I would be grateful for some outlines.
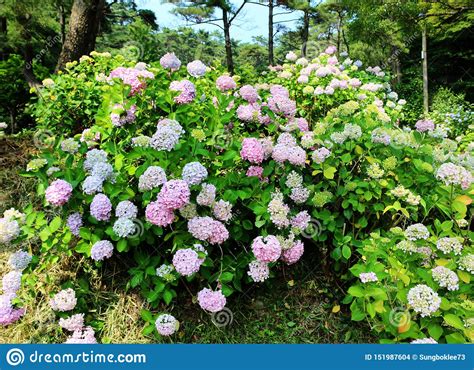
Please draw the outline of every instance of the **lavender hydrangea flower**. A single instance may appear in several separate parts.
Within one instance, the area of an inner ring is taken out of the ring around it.
[[[181,65],[181,61],[178,59],[174,53],[167,53],[161,57],[160,60],[160,64],[163,68],[168,69],[172,71],[178,70],[179,69]]]
[[[32,259],[32,257],[28,252],[21,250],[11,254],[8,261],[9,264],[12,269],[17,271],[21,271],[25,269],[28,266]]]
[[[125,238],[135,234],[136,230],[136,226],[135,224],[131,219],[123,217],[119,217],[115,222],[113,226],[113,230],[116,235],[122,238]]]
[[[190,192],[188,184],[182,180],[170,180],[164,184],[159,194],[158,195],[157,200],[160,204],[168,209],[173,210],[178,209],[182,207],[190,201]]]
[[[194,77],[201,77],[205,75],[206,71],[206,66],[199,60],[195,60],[187,64],[187,70],[190,75]]]
[[[107,196],[101,193],[96,195],[93,199],[90,206],[90,213],[96,220],[101,221],[108,221],[111,215],[112,208],[112,204]]]
[[[187,80],[183,80],[179,81],[172,81],[170,85],[170,90],[175,92],[179,92],[180,94],[174,97],[174,101],[178,104],[184,104],[191,103],[195,99],[196,95],[196,90],[194,85],[191,81]]]
[[[8,244],[19,236],[21,231],[20,228],[19,224],[17,220],[10,220],[6,218],[0,218],[0,243],[3,244]]]
[[[136,205],[131,202],[131,201],[126,200],[118,203],[117,208],[116,206],[115,213],[116,217],[121,218],[125,218],[134,219],[136,218],[138,213],[138,209]]]
[[[282,252],[282,248],[279,241],[274,235],[269,235],[265,237],[260,236],[255,238],[252,243],[251,247],[253,252],[255,256],[258,261],[266,263],[275,262],[280,257]]]
[[[221,221],[227,222],[228,221],[232,218],[232,204],[227,201],[221,200],[219,200],[219,201],[213,204],[212,208],[213,214],[215,218]]]
[[[150,146],[156,150],[161,151],[171,151],[178,143],[181,136],[184,132],[181,126],[178,122],[174,120],[164,119],[159,122],[155,134],[151,137],[150,142]]]
[[[91,258],[96,261],[101,261],[103,260],[111,257],[113,253],[114,248],[111,242],[107,240],[102,240],[97,242],[92,246],[91,251]]]
[[[83,164],[83,168],[87,171],[92,171],[92,170],[96,164],[101,163],[106,163],[107,161],[107,154],[105,151],[97,149],[92,149],[86,153],[86,158]]]
[[[216,195],[216,188],[214,185],[210,184],[203,183],[201,186],[201,190],[196,199],[197,203],[200,205],[209,207],[214,203]]]
[[[15,271],[11,271],[5,275],[4,276],[2,280],[2,287],[4,292],[7,293],[15,293],[20,289],[21,285],[22,274],[21,271],[17,271],[13,270]]]
[[[183,168],[182,175],[183,180],[187,182],[190,185],[198,185],[207,178],[208,174],[207,170],[201,163],[197,162],[187,163]]]
[[[204,288],[199,292],[197,297],[200,307],[205,310],[211,312],[217,312],[221,311],[224,307],[226,303],[226,299],[221,290],[215,291],[210,290],[212,289]]]
[[[167,314],[162,314],[157,317],[155,324],[155,326],[159,334],[163,336],[169,336],[175,333],[179,328],[179,323],[176,319],[176,318],[171,315]]]
[[[75,331],[74,331],[72,335],[68,337],[65,343],[68,344],[96,344],[97,342],[93,328],[89,326],[88,326]]]
[[[67,222],[67,226],[68,226],[72,234],[76,236],[79,236],[80,227],[82,227],[83,223],[81,214],[77,212],[75,212],[68,216]]]
[[[84,315],[85,314],[81,313],[79,314],[75,314],[65,319],[66,318],[60,318],[59,323],[60,326],[65,329],[72,332],[83,329],[84,324]]]
[[[146,219],[151,223],[158,226],[165,227],[171,224],[174,220],[175,215],[172,210],[164,206],[158,201],[154,201],[149,203],[146,208],[145,213]]]
[[[200,259],[198,253],[194,250],[190,248],[185,249],[181,249],[176,252],[173,257],[173,266],[177,272],[184,276],[189,276],[199,271],[199,269],[204,260]]]
[[[379,281],[378,280],[377,275],[373,272],[368,272],[366,273],[360,273],[359,277],[362,283],[375,282]]]
[[[77,303],[75,292],[71,287],[66,289],[62,290],[55,295],[49,302],[51,307],[54,311],[58,311],[62,312],[69,311],[74,309]]]
[[[236,88],[236,84],[235,80],[231,77],[227,75],[224,75],[219,77],[216,81],[216,85],[219,90],[223,92],[231,90]]]
[[[138,187],[140,191],[148,191],[158,187],[164,184],[167,180],[165,172],[161,167],[157,166],[149,166],[145,171],[139,178],[139,182]]]
[[[68,202],[73,190],[71,184],[63,180],[58,179],[52,182],[48,187],[45,192],[45,196],[47,201],[53,205],[57,206],[61,206]]]
[[[304,252],[304,246],[303,242],[299,241],[295,241],[290,248],[282,250],[281,258],[286,264],[290,265],[295,263],[300,259]]]
[[[195,217],[188,221],[188,231],[197,239],[203,241],[207,241],[212,244],[221,244],[228,239],[229,235],[228,231],[222,223],[209,217]]]
[[[254,282],[264,282],[269,277],[270,271],[267,263],[261,262],[257,260],[256,261],[252,261],[249,265],[249,271],[247,272],[249,276],[253,279]]]
[[[103,190],[103,183],[105,181],[101,178],[97,176],[87,176],[84,181],[82,185],[83,192],[88,195],[90,195],[104,191]]]

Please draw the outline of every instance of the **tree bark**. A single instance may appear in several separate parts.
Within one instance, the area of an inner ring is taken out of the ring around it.
[[[227,10],[223,8],[222,10],[223,14],[224,35],[225,41],[226,58],[227,68],[229,73],[234,74],[234,69],[232,51],[232,47],[230,33],[230,24],[228,18],[228,14]]]
[[[74,0],[69,23],[69,29],[58,60],[56,71],[63,69],[67,62],[78,60],[81,56],[89,54],[95,47],[95,43],[98,32],[101,19],[102,19],[105,6],[105,0]]]
[[[269,0],[269,4],[268,5],[269,9],[268,30],[268,49],[269,65],[273,65],[274,63],[274,41],[273,36],[274,38],[273,23],[273,15],[274,5],[273,0]]]
[[[429,105],[428,84],[428,75],[427,52],[427,42],[426,27],[427,26],[423,25],[422,34],[422,58],[423,80],[423,96],[424,110],[425,114],[428,113],[429,109]]]
[[[302,52],[303,57],[306,57],[307,51],[307,44],[309,37],[309,23],[310,25],[309,9],[304,9],[303,26],[302,39],[303,43]]]

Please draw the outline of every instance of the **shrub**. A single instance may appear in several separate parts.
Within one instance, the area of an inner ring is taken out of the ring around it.
[[[350,264],[357,262],[356,248],[373,233],[424,219],[466,218],[467,192],[472,182],[472,163],[468,154],[454,155],[456,144],[440,135],[436,127],[415,131],[398,127],[395,123],[402,115],[403,101],[389,88],[388,79],[378,67],[362,69],[359,61],[337,59],[334,48],[329,48],[312,62],[300,58],[273,68],[257,84],[240,86],[232,78],[213,68],[201,69],[198,62],[189,66],[192,76],[170,53],[158,63],[117,66],[107,77],[92,83],[94,94],[100,94],[100,107],[97,100],[91,101],[97,112],[94,125],[81,134],[65,137],[57,134],[54,144],[29,166],[25,176],[37,176],[41,181],[37,192],[46,198],[45,210],[28,210],[23,238],[40,237],[42,264],[50,262],[65,254],[79,253],[92,258],[99,267],[120,252],[128,256],[131,288],[138,287],[154,310],[172,302],[180,292],[183,281],[189,283],[201,307],[211,313],[221,310],[233,293],[243,291],[245,284],[264,281],[282,264],[295,264],[307,247],[318,248],[327,271],[332,267],[336,278],[344,277]],[[147,311],[142,316],[149,323],[144,333],[154,332],[157,315]],[[83,58],[76,69],[90,68],[90,76],[94,76],[94,57]],[[70,90],[71,79],[62,88]]]

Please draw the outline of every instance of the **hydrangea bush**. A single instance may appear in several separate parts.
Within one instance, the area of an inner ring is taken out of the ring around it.
[[[230,295],[244,289],[244,284],[265,282],[279,266],[295,264],[309,248],[321,255],[322,267],[331,278],[350,279],[347,268],[369,260],[361,246],[373,235],[382,235],[390,229],[407,226],[406,249],[411,249],[410,243],[431,238],[425,220],[456,220],[457,224],[469,223],[468,207],[472,198],[472,146],[461,151],[437,124],[422,122],[413,130],[397,126],[405,103],[389,86],[388,77],[377,67],[363,68],[361,61],[339,60],[334,47],[330,47],[311,62],[290,52],[284,65],[273,67],[258,83],[248,84],[194,60],[185,67],[171,52],[152,65],[123,63],[99,78],[90,73],[100,97],[95,100],[95,123],[80,133],[56,134],[55,143],[29,164],[24,176],[37,176],[40,181],[38,191],[45,199],[45,210],[28,209],[21,239],[40,235],[43,264],[64,254],[79,253],[91,258],[99,266],[120,253],[128,254],[130,287],[139,289],[155,311],[174,300],[182,289],[180,279],[191,282],[196,304],[211,314],[223,310]],[[162,335],[171,335],[178,327],[178,321],[167,313],[144,311],[142,316],[148,323],[145,334],[156,330]],[[85,67],[102,74],[105,55],[91,55],[65,72],[74,75]],[[74,315],[64,326],[77,328],[70,340],[92,340],[94,333]],[[353,319],[374,318],[371,311],[350,291],[346,303],[358,304],[359,312]],[[378,284],[385,276],[369,269],[356,274],[366,284]],[[437,269],[434,276],[443,283],[443,289],[456,286],[451,272]],[[430,282],[420,280],[429,290],[411,294],[416,302],[429,293],[433,296],[432,308],[437,307],[436,292]],[[11,243],[19,233],[14,226],[5,224],[2,238]],[[463,250],[467,248],[469,238],[465,235],[459,242]],[[460,248],[447,242],[443,246],[446,250]],[[469,296],[469,290],[459,283],[460,290]],[[449,262],[437,264],[451,269]],[[418,331],[412,338],[422,338]]]

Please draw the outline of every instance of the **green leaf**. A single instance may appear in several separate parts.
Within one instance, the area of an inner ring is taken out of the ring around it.
[[[364,289],[363,291],[362,287],[355,285],[357,286],[352,286],[348,289],[348,293],[353,296],[356,297],[363,297],[365,294]]]
[[[51,222],[49,226],[51,234],[57,231],[60,227],[62,222],[61,218],[58,216],[56,216]]]
[[[163,298],[164,302],[168,305],[170,304],[173,298],[173,295],[171,291],[169,290],[165,290],[163,293]]]
[[[253,229],[253,225],[251,221],[247,220],[245,220],[244,219],[243,224],[244,229],[248,230],[252,230]]]
[[[126,250],[127,248],[127,241],[125,239],[121,239],[117,244],[117,250],[118,252],[122,252]]]
[[[234,277],[233,273],[229,272],[224,272],[220,277],[220,281],[223,282],[228,282],[232,281],[233,277]]]
[[[155,330],[155,326],[151,324],[147,326],[142,330],[142,334],[145,335],[149,335]]]
[[[466,342],[463,336],[459,333],[453,333],[451,334],[445,336],[447,337],[445,337],[448,344],[464,343]]]
[[[460,330],[464,330],[464,326],[460,318],[457,316],[453,314],[449,314],[449,313],[444,316],[444,321],[450,326]]]
[[[140,312],[140,314],[143,320],[148,322],[152,322],[153,321],[153,317],[150,311],[143,309]]]
[[[349,259],[351,255],[351,248],[346,245],[345,244],[342,248],[342,255],[345,257],[343,258]]]
[[[440,326],[435,324],[431,324],[428,328],[428,332],[433,339],[438,340],[441,336],[443,332],[443,328]]]
[[[335,167],[330,166],[325,168],[324,169],[323,174],[325,178],[329,179],[333,179],[335,174],[337,170]]]

